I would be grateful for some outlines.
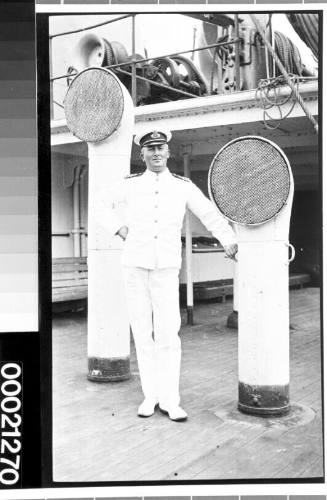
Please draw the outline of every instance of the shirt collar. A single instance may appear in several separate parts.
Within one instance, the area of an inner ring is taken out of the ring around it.
[[[165,178],[171,175],[169,170],[167,166],[165,169],[165,170],[159,173],[154,172],[147,169],[145,170],[144,175],[148,176],[150,178],[155,178],[156,176],[160,176],[160,178]]]

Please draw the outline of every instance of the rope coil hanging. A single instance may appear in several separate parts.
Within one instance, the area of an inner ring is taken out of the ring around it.
[[[281,86],[285,85],[285,78],[282,76],[273,78],[260,80],[255,95],[257,101],[263,110],[263,121],[266,128],[272,130],[277,129],[283,120],[287,118],[292,112],[296,103],[297,102],[293,91],[284,97],[281,96]],[[298,90],[299,80],[298,75],[289,75],[290,78]],[[279,117],[277,118],[273,116],[267,111],[273,109],[271,108],[278,109]],[[284,116],[281,108],[290,102],[290,107]],[[272,125],[268,124],[267,120],[278,120],[277,125]]]
[[[316,132],[318,135],[319,128],[318,124],[314,117],[304,102],[298,90],[291,79],[284,67],[282,63],[269,42],[264,35],[264,33],[256,18],[252,13],[250,16],[269,52],[275,61],[284,78],[286,83],[288,84],[301,107],[306,115],[309,119],[313,125]]]
[[[318,43],[319,21],[318,13],[286,13],[286,16],[290,22],[294,29],[300,37],[310,48],[316,60],[318,60],[318,49],[319,45]]]
[[[302,75],[303,70],[303,66],[299,50],[293,42],[289,38],[279,31],[274,31],[275,45],[275,49],[277,55],[283,63],[286,71],[293,74]]]

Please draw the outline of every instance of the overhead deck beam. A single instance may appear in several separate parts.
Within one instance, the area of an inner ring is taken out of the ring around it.
[[[225,127],[239,124],[260,122],[263,118],[263,112],[256,99],[256,90],[251,90],[222,95],[210,96],[142,106],[135,109],[135,134],[139,133],[152,122],[153,127],[165,125],[174,131],[209,129],[213,127]],[[314,115],[318,115],[318,82],[315,80],[299,84],[299,90],[310,111]],[[52,146],[79,142],[67,129],[65,120],[51,122],[51,129],[52,135],[51,142]],[[304,117],[304,112],[297,103],[288,119]],[[290,89],[284,85],[281,89],[281,97],[289,95]],[[284,114],[289,110],[289,103],[281,107]]]

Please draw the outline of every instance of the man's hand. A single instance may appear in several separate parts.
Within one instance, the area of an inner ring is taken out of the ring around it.
[[[117,232],[116,234],[122,238],[124,240],[126,239],[128,232],[128,227],[126,226],[122,226]]]
[[[238,251],[238,245],[236,244],[232,244],[224,247],[224,248],[226,255],[227,258],[230,258],[234,260],[237,260],[235,256]]]

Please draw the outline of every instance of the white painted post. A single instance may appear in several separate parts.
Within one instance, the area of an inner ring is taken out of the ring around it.
[[[87,207],[88,203],[87,200],[87,196],[85,196],[85,192],[84,188],[86,175],[89,172],[85,165],[82,165],[82,171],[80,177],[80,205],[81,211],[80,215],[81,231],[81,256],[83,257],[87,255],[87,236],[86,238],[87,232],[87,223],[86,214],[82,210],[82,208]]]
[[[290,261],[288,257],[289,241],[289,228],[294,189],[293,177],[287,158],[277,145],[266,139],[254,136],[245,136],[231,141],[218,152],[209,170],[208,183],[210,196],[226,217],[234,223],[238,244],[237,282],[235,299],[238,306],[238,336],[239,344],[238,355],[239,393],[238,408],[243,412],[265,416],[286,414],[290,409],[289,390],[289,307],[288,269]]]
[[[73,232],[73,237],[74,257],[81,257],[81,249],[80,226],[80,176],[82,168],[82,165],[77,165],[74,171],[73,194],[73,227],[72,234]]]
[[[115,182],[123,178],[130,170],[130,158],[134,121],[133,104],[130,96],[126,89],[122,86],[124,98],[124,111],[119,128],[111,137],[99,143],[88,143],[89,161],[89,201],[88,224],[88,379],[95,381],[115,381],[130,378],[130,331],[124,299],[120,260],[122,247],[122,242],[119,237],[106,234],[100,229],[105,225],[101,208],[102,203],[100,193],[104,193]]]
[[[294,188],[292,175],[290,171],[291,184],[288,199],[282,210],[270,221],[258,226],[238,226],[238,232],[239,326],[239,397],[238,408],[243,412],[265,416],[272,415],[281,415],[287,413],[290,407],[289,390],[289,329],[288,246],[289,226]]]
[[[194,304],[193,297],[193,290],[192,267],[192,233],[191,226],[190,213],[188,208],[185,215],[185,256],[186,260],[187,298],[187,324],[192,325],[194,324],[193,319],[193,308]],[[184,167],[184,176],[190,179],[190,171],[189,152],[183,153]]]

